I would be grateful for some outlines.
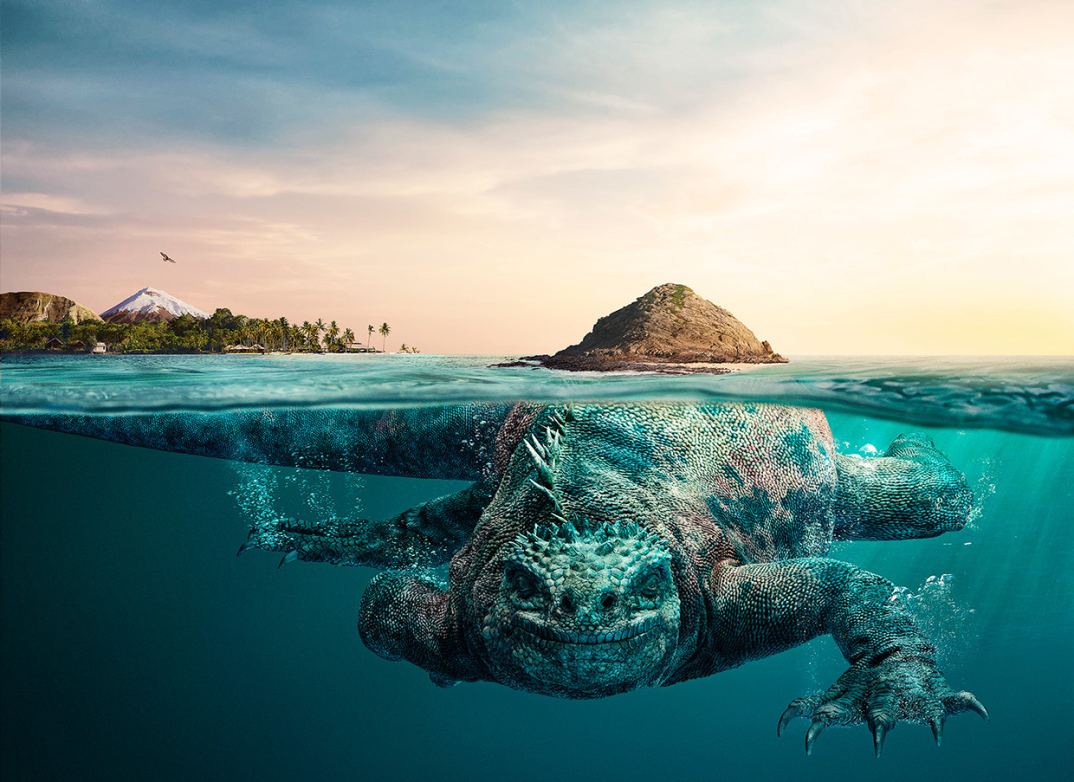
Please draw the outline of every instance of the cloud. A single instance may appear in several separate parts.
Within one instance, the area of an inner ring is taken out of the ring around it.
[[[771,336],[782,333],[784,352],[839,350],[850,324],[873,349],[926,350],[930,327],[967,337],[998,290],[1047,314],[1068,306],[1072,291],[1071,181],[1074,176],[1074,63],[1063,35],[1074,16],[1070,6],[1046,3],[838,4],[774,2],[742,5],[637,4],[493,9],[453,22],[320,4],[287,31],[290,12],[267,23],[239,15],[203,19],[178,7],[161,47],[195,66],[183,84],[166,63],[150,62],[143,78],[164,80],[142,107],[129,95],[115,118],[108,118],[130,81],[106,79],[99,88],[113,97],[92,108],[107,139],[56,127],[39,137],[5,116],[4,182],[24,193],[21,213],[5,213],[4,233],[21,232],[14,263],[28,274],[43,247],[55,254],[66,241],[113,264],[164,241],[211,267],[214,291],[233,279],[294,320],[321,306],[348,307],[348,296],[398,309],[429,332],[462,299],[475,322],[508,315],[520,324],[471,348],[497,351],[539,328],[550,349],[578,339],[594,318],[668,279],[689,284]],[[32,208],[97,218],[35,247]],[[155,113],[174,89],[176,107],[220,111],[219,133],[193,131],[196,121]],[[80,81],[64,68],[42,100],[58,102]],[[145,42],[160,23],[139,17],[115,28]],[[888,335],[900,319],[913,319],[916,348]],[[946,302],[964,314],[957,328],[939,312]],[[545,324],[548,301],[559,301],[563,316]],[[341,50],[354,34],[358,60]],[[436,350],[436,338],[406,339]],[[375,67],[360,58],[390,53]],[[331,72],[349,62],[356,76]],[[32,78],[51,80],[47,67]],[[296,48],[280,47],[290,33]]]
[[[54,215],[90,215],[102,213],[99,205],[88,203],[79,199],[44,193],[7,192],[0,195],[0,210],[12,217],[18,217],[33,211],[50,213]]]

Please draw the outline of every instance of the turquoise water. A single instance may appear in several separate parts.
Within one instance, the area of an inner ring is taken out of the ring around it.
[[[559,701],[484,683],[439,689],[415,666],[384,661],[365,649],[354,628],[358,601],[373,571],[299,563],[277,570],[278,556],[255,553],[234,557],[256,504],[383,517],[464,484],[267,468],[127,447],[5,423],[0,426],[0,685],[0,772],[4,779],[519,779],[651,780],[655,777],[761,779],[946,778],[1071,780],[1074,767],[1074,668],[1074,361],[1067,359],[915,359],[808,357],[734,376],[699,377],[564,375],[529,369],[486,369],[500,357],[54,357],[4,359],[0,372],[0,406],[5,414],[65,410],[114,415],[155,410],[288,406],[390,406],[499,399],[690,400],[753,398],[823,406],[843,452],[882,450],[902,431],[924,430],[965,474],[978,499],[971,523],[962,531],[922,541],[839,544],[831,554],[904,585],[919,620],[941,647],[943,668],[952,686],[972,690],[992,712],[989,724],[970,714],[950,718],[940,749],[925,726],[900,724],[877,761],[865,727],[825,731],[810,758],[802,751],[806,722],[798,720],[777,740],[775,722],[790,699],[827,686],[846,668],[830,638],[702,680],[590,702]]]
[[[261,356],[45,356],[4,359],[0,406],[11,412],[98,412],[114,414],[160,410],[212,410],[280,406],[393,407],[512,400],[561,401],[699,401],[749,399],[814,406],[941,425],[996,428],[1050,435],[1074,435],[1074,369],[1068,357],[795,357],[790,364],[770,365],[722,376],[705,375],[669,376],[650,373],[565,373],[536,368],[489,368],[511,356],[361,355],[338,356],[297,354]]]

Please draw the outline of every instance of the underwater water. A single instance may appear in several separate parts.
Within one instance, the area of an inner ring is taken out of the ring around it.
[[[989,723],[970,713],[949,718],[940,749],[924,725],[900,723],[877,760],[865,726],[825,730],[809,758],[804,753],[805,720],[797,720],[777,739],[776,722],[790,700],[827,687],[847,668],[830,637],[711,677],[592,701],[559,701],[484,682],[440,689],[415,665],[385,661],[363,647],[355,627],[359,599],[374,570],[299,563],[278,569],[279,554],[235,554],[259,505],[299,512],[383,518],[466,484],[264,467],[135,448],[3,422],[0,429],[0,771],[3,779],[154,780],[223,779],[650,780],[655,777],[760,779],[945,778],[1071,780],[1074,776],[1074,368],[1071,359],[921,359],[803,357],[791,363],[730,376],[568,375],[529,369],[486,369],[496,357],[114,356],[5,358],[0,369],[0,410],[5,415],[61,410],[109,415],[148,411],[327,406],[390,406],[488,400],[687,401],[751,399],[823,406],[841,452],[868,455],[906,431],[924,431],[962,472],[975,494],[975,510],[965,530],[926,540],[837,544],[829,554],[899,583],[919,624],[940,648],[941,665],[952,688],[971,690],[990,709]]]

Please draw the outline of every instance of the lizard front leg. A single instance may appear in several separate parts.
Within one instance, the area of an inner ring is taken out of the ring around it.
[[[450,593],[439,583],[431,578],[390,571],[376,576],[364,592],[359,613],[358,628],[363,642],[371,651],[388,660],[406,660],[428,671],[433,682],[442,687],[452,686],[460,681],[475,681],[488,678],[480,664],[468,652],[459,620],[452,608]]]
[[[951,690],[936,664],[934,647],[919,633],[908,613],[891,600],[895,587],[885,579],[842,562],[823,558],[802,558],[779,562],[719,567],[710,581],[713,590],[714,618],[708,641],[716,670],[779,652],[823,634],[830,634],[851,666],[827,692],[794,700],[779,719],[779,734],[795,716],[811,717],[812,722],[806,734],[806,752],[810,753],[819,734],[828,726],[867,723],[873,735],[875,753],[879,756],[887,733],[900,721],[915,721],[930,724],[938,744],[946,717],[971,709],[987,719],[987,710],[971,693]]]

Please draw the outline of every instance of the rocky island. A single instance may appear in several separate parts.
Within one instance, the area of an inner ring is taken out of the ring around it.
[[[10,319],[23,323],[47,322],[60,323],[69,318],[73,323],[98,322],[102,320],[93,310],[67,297],[38,291],[22,291],[0,293],[0,319]]]
[[[583,340],[552,355],[529,356],[502,366],[536,365],[572,371],[654,371],[679,374],[694,373],[721,374],[730,371],[727,367],[713,365],[786,363],[786,359],[774,352],[770,344],[757,338],[754,333],[728,311],[699,296],[686,285],[667,283],[654,288],[629,305],[599,319]]]

